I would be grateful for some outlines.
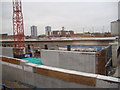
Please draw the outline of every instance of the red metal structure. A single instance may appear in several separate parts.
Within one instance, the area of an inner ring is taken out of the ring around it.
[[[24,26],[23,21],[22,8],[21,0],[13,0],[13,26],[14,40],[14,48],[19,48],[19,49],[23,47],[25,47],[24,33]]]

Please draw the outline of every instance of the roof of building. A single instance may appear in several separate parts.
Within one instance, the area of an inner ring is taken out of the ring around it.
[[[110,23],[120,22],[120,19],[119,19],[115,21],[113,21]]]

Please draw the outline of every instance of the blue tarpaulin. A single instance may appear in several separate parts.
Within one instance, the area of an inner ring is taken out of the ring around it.
[[[44,64],[42,62],[41,59],[37,58],[28,57],[30,58],[22,58],[22,60],[25,60],[30,62],[31,63],[42,65]]]

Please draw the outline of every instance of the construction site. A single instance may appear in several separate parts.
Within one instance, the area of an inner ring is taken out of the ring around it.
[[[27,39],[25,38],[24,29],[24,19],[22,9],[22,5],[21,0],[13,0],[13,2],[11,2],[13,6],[13,16],[12,20],[13,24],[13,39],[6,38],[1,38],[0,49],[1,53],[0,54],[0,69],[1,67],[0,74],[0,85],[3,90],[8,89],[13,90],[16,88],[27,88],[35,90],[37,90],[37,88],[109,88],[120,89],[120,36],[119,38],[120,34],[118,31],[118,35],[97,37],[87,37],[89,36],[83,37],[63,37],[65,38],[59,37],[51,37],[53,38],[48,37],[47,36],[45,40],[35,39]],[[120,26],[120,22],[118,19],[118,25],[119,27]],[[117,28],[119,31],[120,27]],[[116,29],[112,28],[113,30]],[[73,33],[72,30],[71,33]]]

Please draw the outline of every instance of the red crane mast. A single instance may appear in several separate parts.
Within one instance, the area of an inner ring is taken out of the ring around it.
[[[25,41],[24,36],[25,38],[24,33],[24,27],[23,20],[22,7],[21,0],[13,0],[13,26],[14,40],[14,48],[18,48],[19,49],[25,47]]]

